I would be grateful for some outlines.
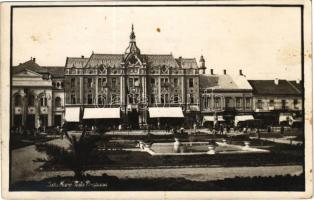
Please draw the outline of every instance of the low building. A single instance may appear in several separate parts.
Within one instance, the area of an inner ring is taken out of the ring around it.
[[[11,126],[16,128],[23,127],[30,130],[41,127],[58,126],[62,125],[64,112],[64,92],[63,87],[64,67],[42,67],[37,64],[35,58],[31,58],[30,60],[12,68],[12,90],[11,94],[12,104]]]
[[[228,75],[226,70],[223,71],[223,74],[215,74],[212,68],[211,72],[208,76],[204,74],[200,75],[200,88],[201,108],[201,112],[202,116],[211,116],[215,115],[219,117],[216,119],[224,119],[228,123],[232,124],[236,115],[252,114],[252,101],[253,91],[251,86],[246,79],[241,70],[239,71],[239,75],[235,76]],[[211,118],[205,117],[206,120]]]
[[[291,81],[275,79],[276,80],[248,80],[253,89],[254,98],[253,99],[253,109],[255,113],[256,117],[267,121],[269,125],[276,125],[284,121],[288,120],[287,116],[292,115],[296,117],[301,116],[303,108],[302,107],[302,91],[303,85],[301,81]]]

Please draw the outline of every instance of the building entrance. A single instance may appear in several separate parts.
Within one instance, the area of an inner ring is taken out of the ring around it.
[[[32,115],[27,115],[26,122],[26,128],[29,129],[35,129],[35,115],[31,114]]]
[[[132,111],[129,111],[128,114],[128,124],[131,129],[139,129],[139,113],[136,109],[132,109]]]

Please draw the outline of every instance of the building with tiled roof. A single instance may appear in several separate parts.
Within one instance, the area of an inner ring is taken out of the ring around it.
[[[301,82],[295,81],[296,82],[278,79],[273,80],[248,80],[253,89],[253,96],[254,94],[253,103],[253,109],[257,115],[255,116],[260,116],[266,118],[271,119],[272,122],[276,124],[280,123],[279,118],[280,120],[280,115],[285,115],[289,114],[300,115],[302,112],[302,90],[301,90],[303,86]]]
[[[200,93],[202,105],[201,106],[201,110],[204,115],[208,114],[213,115],[219,113],[223,116],[223,113],[229,113],[231,120],[235,115],[240,114],[248,113],[252,112],[252,88],[245,78],[246,77],[242,75],[242,71],[240,71],[240,75],[234,76],[228,75],[225,69],[222,74],[214,74],[213,68],[211,70],[211,74],[206,75],[200,74]]]

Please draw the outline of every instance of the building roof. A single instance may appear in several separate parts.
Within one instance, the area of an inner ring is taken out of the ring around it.
[[[12,68],[12,72],[14,73],[18,73],[24,71],[26,69],[39,73],[48,73],[46,69],[41,67],[36,63],[34,59],[30,59],[32,60],[29,60],[23,63],[20,63],[19,65]]]
[[[69,68],[73,67],[80,68],[93,68],[97,67],[102,64],[106,66],[107,67],[119,67],[123,61],[123,54],[106,54],[92,53],[92,55],[88,58],[77,57],[77,58],[72,57],[68,57],[66,63],[66,67]],[[156,67],[165,65],[170,67],[179,68],[181,64],[183,68],[198,68],[197,63],[195,58],[181,58],[181,62],[179,62],[179,59],[175,59],[172,54],[142,54],[140,56],[145,63],[146,63],[148,67]]]
[[[183,58],[179,57],[181,58],[176,59],[176,61],[180,67],[180,64],[182,68],[192,68],[197,69],[198,67],[197,63],[195,58]]]
[[[252,90],[252,88],[244,77],[238,77],[234,78],[227,74],[217,75],[218,74],[210,75],[202,75],[204,74],[200,75],[200,88],[205,89],[210,89],[212,88],[218,90]]]
[[[54,77],[64,77],[64,67],[50,66],[45,66],[43,67],[37,64],[34,59],[31,59],[31,60],[21,63],[17,66],[12,67],[12,73],[14,74],[19,73],[25,70],[29,70],[40,74],[44,74],[46,76],[50,74]]]
[[[179,66],[176,61],[172,54],[167,54],[163,55],[153,54],[145,54],[147,55],[143,55],[143,57],[146,62],[147,66],[151,67],[162,66],[164,65],[172,67],[179,67]]]
[[[300,95],[301,93],[300,91],[286,80],[278,80],[278,85],[277,83],[276,85],[274,80],[249,80],[249,82],[253,88],[253,90],[254,94],[259,95]]]
[[[64,67],[60,66],[44,66],[46,67],[42,67],[44,68],[48,71],[47,72],[51,74],[53,76],[51,77],[59,78],[63,78],[64,76]]]
[[[85,67],[87,62],[88,62],[89,58],[79,57],[67,57],[66,62],[66,68],[69,68],[73,67],[77,68],[81,68]]]
[[[299,83],[296,81],[289,81],[289,83],[293,85],[295,87],[301,92],[303,91],[303,83],[301,80]]]

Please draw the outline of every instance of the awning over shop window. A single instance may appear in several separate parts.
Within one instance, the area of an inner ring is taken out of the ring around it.
[[[215,116],[205,116],[203,118],[203,122],[210,121],[215,121]],[[223,116],[216,116],[217,117],[217,121],[225,121],[223,118]]]
[[[83,119],[115,119],[120,118],[120,108],[85,108],[84,111]]]
[[[191,105],[190,108],[191,111],[200,111],[200,110],[199,106],[195,105]]]
[[[236,125],[239,123],[237,122],[243,121],[254,120],[254,117],[251,115],[238,115],[240,116],[235,116],[235,122],[234,120],[235,124]]]
[[[280,113],[279,118],[279,123],[286,121],[290,121],[291,119],[289,118],[292,118],[293,119],[291,114],[287,113]]]
[[[80,107],[67,107],[65,110],[65,120],[68,122],[79,122],[80,120]]]
[[[151,107],[150,106],[149,111],[150,118],[183,118],[184,116],[183,112],[181,107]]]

